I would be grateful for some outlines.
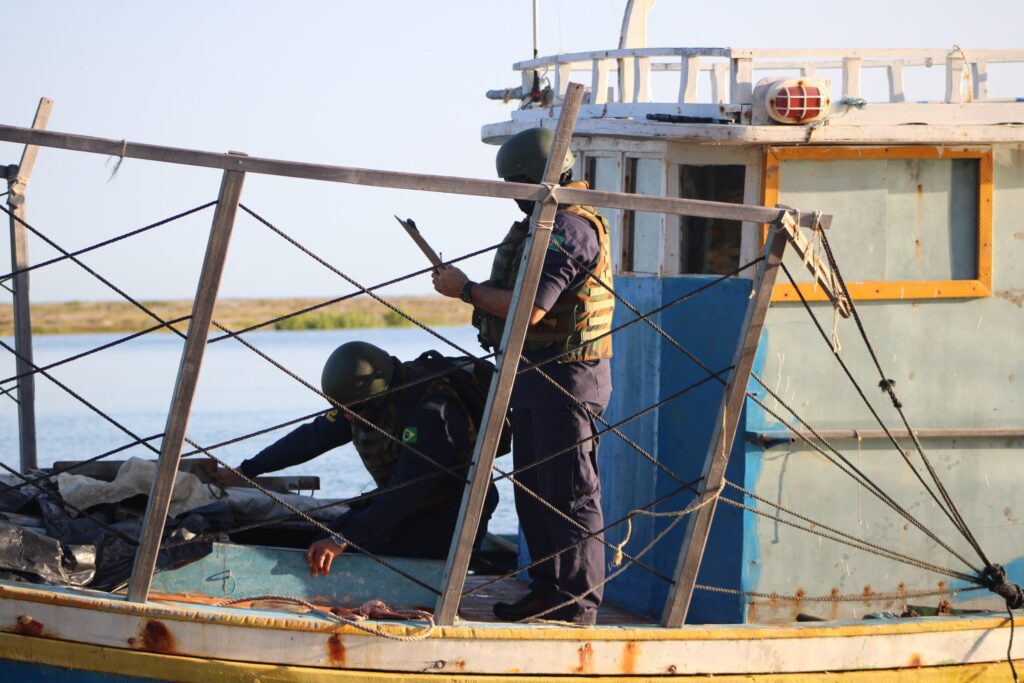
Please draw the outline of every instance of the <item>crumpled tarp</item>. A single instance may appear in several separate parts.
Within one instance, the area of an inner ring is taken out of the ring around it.
[[[39,502],[48,535],[66,545],[80,544],[95,547],[95,575],[88,586],[106,591],[125,581],[130,575],[142,528],[142,518],[133,518],[116,521],[112,510],[94,509],[90,513],[95,519],[84,517],[73,518],[48,495],[40,496]],[[218,536],[174,547],[167,545],[192,539],[197,536],[231,528],[235,523],[227,501],[220,500],[176,518],[168,518],[161,540],[161,547],[157,559],[157,570],[178,567],[201,558],[211,552],[213,541],[226,540]],[[106,525],[100,523],[97,519],[103,520]]]
[[[140,494],[149,495],[156,472],[157,462],[130,457],[120,468],[114,480],[106,482],[81,475],[62,473],[56,477],[61,498],[79,509],[87,509],[98,505],[116,503]],[[186,472],[179,472],[176,477],[168,515],[173,517],[213,502],[218,498],[213,489],[194,475]]]
[[[36,582],[59,585],[87,585],[96,577],[96,548],[90,545],[74,545],[64,544],[55,539],[19,526],[0,521],[0,576],[6,579],[30,578]]]
[[[229,505],[237,522],[262,521],[293,514],[290,510],[256,489],[245,487],[229,487],[225,491]],[[341,504],[323,507],[333,501],[296,494],[275,493],[275,496],[325,524],[330,525],[348,511],[348,506]]]

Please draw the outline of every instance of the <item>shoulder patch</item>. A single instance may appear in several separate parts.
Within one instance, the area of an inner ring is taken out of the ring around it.
[[[552,233],[548,247],[548,250],[558,252],[562,249],[560,249],[565,241],[565,235],[553,234]]]
[[[335,422],[338,412],[336,408],[325,413],[324,417],[330,422]]]
[[[409,444],[416,444],[418,436],[418,432],[416,427],[407,427],[403,429],[402,436],[402,443]]]

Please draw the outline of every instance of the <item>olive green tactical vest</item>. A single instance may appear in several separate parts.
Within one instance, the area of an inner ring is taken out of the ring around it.
[[[564,292],[542,319],[528,330],[524,345],[526,351],[549,349],[571,352],[559,358],[560,363],[612,358],[611,328],[614,305],[614,295],[595,279],[594,275],[611,288],[613,278],[608,221],[592,207],[571,205],[558,210],[584,217],[597,234],[599,245],[599,258],[592,275],[577,289]],[[528,219],[514,223],[495,255],[488,284],[500,289],[513,289],[529,226]],[[497,350],[502,335],[505,320],[474,308],[473,323],[479,330],[479,340],[485,349]],[[586,187],[585,183],[571,183],[572,187]],[[557,245],[553,242],[550,248],[557,249]]]
[[[399,403],[403,401],[396,396],[396,400],[389,401],[379,415],[373,416],[372,420],[384,433],[376,430],[356,419],[352,423],[352,442],[367,470],[371,475],[378,488],[385,486],[392,476],[401,453],[401,444],[407,442],[412,448],[417,448],[411,436],[405,433],[405,425],[399,422]],[[441,398],[451,399],[468,418],[468,435],[466,447],[456,455],[456,467],[470,462],[478,428],[457,392],[443,377],[428,385],[414,405],[419,406]],[[403,364],[409,373],[408,382],[413,382],[424,374],[414,361]],[[428,504],[438,503],[443,496],[439,493],[428,499]]]

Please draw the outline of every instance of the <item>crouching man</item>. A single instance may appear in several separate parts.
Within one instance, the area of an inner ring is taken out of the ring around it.
[[[478,428],[486,388],[482,383],[487,372],[475,371],[469,360],[449,359],[431,350],[412,361],[402,362],[372,344],[358,341],[341,345],[331,354],[323,369],[321,382],[323,393],[352,412],[335,408],[294,430],[241,465],[239,470],[249,478],[302,463],[351,441],[380,493],[371,492],[365,501],[349,510],[334,527],[335,534],[312,543],[306,554],[312,576],[329,574],[333,560],[347,549],[361,548],[373,554],[439,559],[445,558],[453,535]],[[477,538],[478,547],[498,500],[497,489],[490,485]]]

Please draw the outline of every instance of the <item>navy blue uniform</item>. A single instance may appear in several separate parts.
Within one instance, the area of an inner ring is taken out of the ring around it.
[[[516,479],[585,529],[577,528],[516,486],[516,510],[532,560],[538,560],[561,550],[555,557],[529,570],[531,591],[554,603],[563,603],[604,580],[605,559],[601,533],[584,542],[583,537],[604,527],[597,460],[598,442],[594,421],[583,409],[534,370],[518,376],[511,397],[514,465],[517,470],[556,452],[566,452],[516,475]],[[535,305],[548,311],[563,292],[579,288],[590,274],[575,261],[593,270],[599,259],[598,235],[585,219],[571,213],[557,213],[551,237],[577,260],[573,261],[553,244],[546,253]],[[539,368],[600,417],[607,406],[611,391],[610,361],[603,360],[564,363],[553,361]],[[604,590],[598,588],[569,606],[544,617],[593,624]],[[557,352],[524,353],[523,365],[551,358]]]
[[[459,511],[464,483],[438,468],[434,463],[452,469],[465,479],[465,467],[458,462],[457,455],[469,447],[469,422],[464,412],[451,398],[435,396],[415,405],[406,399],[399,408],[399,422],[406,434],[414,434],[415,441],[409,444],[426,458],[402,448],[394,471],[385,488],[405,485],[372,497],[365,503],[349,510],[335,526],[335,532],[371,553],[437,559],[446,557]],[[305,462],[352,440],[351,423],[338,411],[331,411],[299,427],[242,464],[239,469],[250,477]],[[499,500],[493,483],[487,497],[477,542],[483,539],[489,519]]]

